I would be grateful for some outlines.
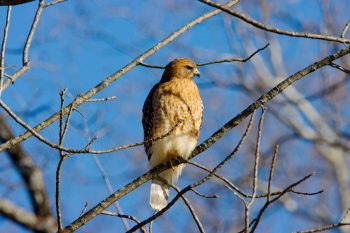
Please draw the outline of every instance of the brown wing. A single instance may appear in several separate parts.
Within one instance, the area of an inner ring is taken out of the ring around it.
[[[203,115],[204,110],[204,106],[202,100],[200,100],[201,110],[201,116],[199,130],[199,132],[202,127],[203,121],[203,117],[204,113]]]
[[[157,89],[159,85],[160,84],[156,84],[151,90],[146,99],[143,107],[143,111],[142,122],[144,133],[144,141],[149,140],[153,138],[153,124],[154,118],[153,103],[152,105],[154,93]],[[152,149],[152,142],[148,142],[144,144],[145,151],[148,156],[148,159],[150,159],[152,152],[151,147]]]

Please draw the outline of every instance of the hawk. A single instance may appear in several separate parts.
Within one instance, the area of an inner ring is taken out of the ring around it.
[[[179,157],[186,159],[189,157],[196,146],[202,121],[203,107],[201,98],[197,86],[193,80],[195,76],[200,76],[196,63],[186,58],[179,58],[174,60],[167,65],[159,83],[152,88],[145,101],[143,108],[143,114],[142,121],[144,132],[144,141],[150,140],[151,141],[144,144],[145,149],[149,162],[149,167],[153,168],[174,158]],[[150,194],[150,205],[152,209],[158,211],[166,206],[169,193],[169,184],[174,184],[178,179],[182,171],[184,165],[182,164],[164,171],[159,174],[160,179],[156,179],[152,180]],[[160,137],[160,140],[151,140]]]

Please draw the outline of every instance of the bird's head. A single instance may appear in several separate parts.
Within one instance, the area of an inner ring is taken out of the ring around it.
[[[195,76],[200,76],[200,72],[198,71],[196,63],[195,63],[191,60],[187,58],[177,58],[169,63],[165,68],[165,70],[162,77],[162,82],[166,82],[176,78],[183,79],[191,79]]]

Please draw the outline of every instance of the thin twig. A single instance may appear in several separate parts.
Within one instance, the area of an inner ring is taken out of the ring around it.
[[[341,38],[345,38],[345,35],[348,30],[350,26],[350,19],[345,25],[342,31],[340,36]]]
[[[88,206],[88,202],[85,202],[84,206],[79,216],[79,217],[83,215],[85,212]]]
[[[64,156],[60,156],[60,158],[59,162],[57,166],[56,173],[56,181],[55,185],[56,187],[55,196],[56,212],[57,218],[58,230],[60,230],[63,228],[62,223],[62,218],[60,204],[60,174],[63,163],[63,161],[67,158]]]
[[[203,194],[194,189],[190,190],[192,191],[197,195],[201,197],[211,199],[215,198],[219,198],[219,195],[209,195]]]
[[[17,71],[14,74],[7,78],[8,79],[4,82],[2,90],[5,90],[9,85],[14,83],[14,81],[28,71],[30,67],[30,62],[29,62],[24,65]]]
[[[24,46],[22,60],[23,65],[24,67],[27,63],[28,65],[28,52],[30,48],[34,34],[35,31],[38,25],[44,5],[45,4],[43,0],[39,0],[39,2],[37,10],[33,21],[28,35]],[[12,81],[14,81],[13,79]]]
[[[73,153],[63,154],[62,155],[60,150],[60,159],[56,169],[56,176],[55,189],[56,187],[55,195],[56,213],[57,217],[57,221],[59,230],[60,230],[63,228],[62,223],[61,211],[60,206],[60,186],[61,180],[60,176],[63,163],[66,159],[70,157]],[[97,138],[94,138],[90,140],[85,147],[86,148],[90,146],[96,139]],[[80,216],[81,216],[86,209],[87,207],[87,203],[86,201],[84,208],[81,213]]]
[[[245,58],[231,58],[219,60],[207,62],[199,63],[197,63],[197,66],[204,66],[208,65],[221,63],[234,62],[246,62],[256,55],[258,53],[267,48],[270,44],[269,43],[264,46],[265,47],[260,48],[247,57]]]
[[[271,194],[271,190],[272,178],[274,173],[274,169],[276,162],[277,157],[279,150],[279,145],[277,144],[276,143],[274,153],[272,158],[270,168],[268,180],[268,188],[267,197],[266,201],[268,202],[270,199]]]
[[[139,65],[150,68],[161,69],[165,69],[165,66],[152,65],[152,64],[145,63],[142,61],[141,61],[137,64]]]
[[[66,120],[64,126],[62,133],[61,131],[62,135],[62,138],[64,138],[67,132],[71,117],[73,109],[72,107],[71,107],[68,112]],[[58,145],[62,147],[62,144]],[[62,112],[62,118],[63,116],[63,111]],[[63,109],[63,107],[61,108]],[[60,151],[62,151],[61,149]]]
[[[290,190],[291,193],[302,195],[307,196],[311,196],[320,194],[324,192],[324,190],[320,190],[315,192],[301,192],[293,190]]]
[[[255,20],[243,14],[233,10],[229,9],[229,8],[219,4],[212,2],[208,0],[197,0],[199,1],[213,7],[221,10],[235,17],[240,19],[249,24],[262,30],[267,31],[278,34],[283,35],[294,37],[297,37],[313,39],[328,41],[339,42],[349,44],[350,40],[345,38],[338,37],[327,35],[318,34],[301,32],[302,33],[284,30],[277,28],[272,27]]]
[[[39,2],[35,16],[25,42],[22,54],[22,67],[16,72],[7,79],[2,88],[2,90],[6,89],[10,84],[15,82],[16,79],[22,76],[25,72],[29,70],[30,66],[30,62],[28,59],[28,55],[34,34],[38,25],[42,12],[44,5],[45,4],[43,0],[39,0]]]
[[[93,155],[94,160],[100,172],[109,192],[109,194],[112,194],[114,191],[112,187],[111,183],[106,172],[97,156],[95,155]],[[118,214],[123,215],[124,215],[123,211],[118,201],[116,201],[115,203],[114,201],[114,206],[115,206],[118,212]],[[123,225],[126,231],[130,229],[130,227],[126,219],[128,218],[125,218],[121,217]]]
[[[109,97],[102,98],[90,99],[84,101],[86,102],[101,102],[106,101],[113,100],[117,98],[116,96],[113,96]]]
[[[68,0],[55,0],[44,4],[44,8],[54,5],[58,3],[61,3]]]
[[[345,73],[350,74],[350,70],[346,69],[343,67],[332,62],[328,65],[330,65],[332,67],[344,72]]]
[[[311,233],[320,232],[333,229],[338,228],[345,226],[350,226],[350,223],[339,223],[335,224],[332,224],[321,227],[316,228],[308,230],[294,232],[297,233]]]
[[[342,223],[346,220],[349,215],[350,217],[350,208],[348,209],[347,210],[342,217],[340,221]]]
[[[5,55],[7,40],[9,24],[10,24],[11,6],[8,6],[4,29],[2,44],[0,58],[0,99],[2,93],[5,70]]]
[[[248,195],[243,192],[236,186],[225,177],[220,175],[216,173],[213,173],[213,177],[214,176],[220,180],[225,184],[225,188],[226,187],[236,195],[240,195],[244,197],[248,197]],[[200,164],[196,163],[192,161],[186,161],[186,163],[187,163],[203,170],[209,173],[210,173],[213,171],[208,168]]]
[[[344,221],[350,213],[350,207],[344,214],[342,218],[340,219],[339,223],[326,225],[326,226],[319,227],[307,230],[294,232],[297,233],[311,233],[324,231],[336,228],[339,228],[345,226],[350,226],[350,222],[344,222]]]
[[[64,126],[63,128],[64,123],[63,114],[64,102],[64,98],[65,92],[68,90],[65,88],[61,91],[60,96],[60,113],[59,130],[59,144],[61,147],[63,142],[64,136],[63,130]],[[62,150],[61,149],[60,152],[60,156],[62,152]]]
[[[141,222],[136,218],[134,216],[128,215],[117,213],[116,213],[109,211],[102,211],[102,213],[100,214],[105,215],[118,217],[124,219],[129,219],[133,221],[137,224]],[[146,233],[146,229],[145,231],[144,228],[140,228],[140,230],[141,232]]]
[[[250,209],[254,202],[257,194],[258,178],[258,171],[260,155],[260,148],[261,142],[262,130],[266,109],[263,105],[262,110],[262,112],[261,117],[259,122],[257,139],[256,146],[254,163],[253,174],[253,175],[252,196],[249,202],[244,202],[245,206],[245,232],[248,233],[249,229],[250,217]]]
[[[205,233],[205,231],[201,222],[200,221],[199,217],[198,217],[189,201],[184,195],[181,195],[181,199],[182,199],[189,210],[198,228],[199,232],[204,233]],[[173,185],[170,185],[173,189],[177,191],[177,193],[179,193],[182,191],[179,188]]]
[[[291,184],[286,188],[277,196],[264,204],[264,205],[260,210],[257,216],[252,222],[251,224],[253,224],[252,228],[250,232],[251,233],[255,232],[256,229],[260,221],[262,216],[266,210],[268,206],[269,206],[273,203],[278,200],[287,193],[295,187],[299,185],[301,183],[308,179],[315,174],[313,173],[312,173],[308,175],[299,180],[298,181]]]
[[[59,159],[60,157],[56,170],[56,185],[55,183],[56,188],[55,195],[56,213],[58,226],[58,230],[60,230],[63,228],[62,223],[62,217],[60,205],[60,199],[61,201],[60,195],[61,175],[61,170],[64,160],[67,158],[62,150],[59,150]],[[66,88],[61,91],[60,96],[60,111],[59,132],[59,146],[62,146],[65,135],[66,128],[64,125],[63,113],[64,103],[64,95],[67,90]],[[67,118],[66,125],[68,125],[70,114],[69,114]]]
[[[227,188],[231,191],[237,196],[241,199],[244,198],[252,198],[252,196],[253,195],[247,194],[242,191],[225,177],[220,175],[216,173],[212,174],[224,183],[226,188]],[[323,190],[318,191],[314,192],[300,192],[292,190],[288,192],[292,193],[309,196],[313,195],[317,195],[323,192]],[[186,163],[192,165],[201,169],[209,173],[213,171],[200,164],[196,163],[192,161],[186,161]],[[282,191],[278,191],[270,193],[270,196],[275,196],[280,195]],[[256,195],[256,198],[265,198],[269,195],[267,193],[265,194]]]
[[[263,50],[267,48],[270,44],[269,43],[264,46],[265,47],[260,48],[247,57],[245,58],[230,58],[213,61],[198,63],[197,62],[197,66],[204,66],[208,65],[221,63],[225,63],[230,62],[228,63],[235,62],[246,62],[249,60],[258,53]],[[142,62],[141,62],[137,65],[139,65],[150,68],[161,69],[165,69],[165,66],[161,66],[149,64]]]
[[[245,131],[237,145],[231,153],[222,161],[207,175],[207,179],[202,181],[204,182],[212,176],[212,174],[216,173],[217,169],[218,170],[227,162],[237,153],[240,148],[242,144],[246,138],[252,127],[252,124],[254,119],[255,113],[256,111],[254,110],[252,114],[249,122]]]

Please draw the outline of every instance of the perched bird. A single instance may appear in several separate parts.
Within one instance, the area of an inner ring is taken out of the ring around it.
[[[179,58],[174,60],[167,65],[159,83],[152,88],[145,101],[143,108],[143,114],[142,121],[144,132],[144,141],[149,140],[152,142],[145,143],[144,147],[148,157],[150,169],[177,157],[188,158],[196,146],[202,121],[203,107],[201,98],[197,86],[193,80],[194,75],[199,77],[200,74],[195,63],[189,59],[185,58]],[[169,193],[169,184],[174,184],[178,179],[182,171],[184,165],[182,164],[164,171],[159,174],[160,179],[154,179],[151,184],[150,199],[150,206],[157,211],[166,206]],[[160,140],[151,140],[160,137]],[[162,138],[163,134],[168,136]]]

